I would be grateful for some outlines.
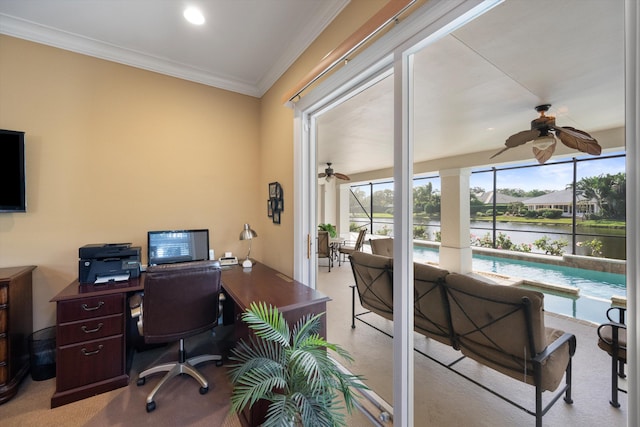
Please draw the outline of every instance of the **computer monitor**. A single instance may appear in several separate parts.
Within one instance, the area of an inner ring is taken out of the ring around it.
[[[180,230],[148,231],[148,265],[154,265],[183,262],[207,260],[209,252],[209,229],[200,229],[198,230]]]

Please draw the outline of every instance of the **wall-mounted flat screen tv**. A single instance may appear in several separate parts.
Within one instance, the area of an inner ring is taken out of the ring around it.
[[[26,212],[26,189],[24,132],[0,129],[0,212]]]
[[[208,260],[209,247],[209,233],[208,229],[201,229],[197,230],[182,230],[148,231],[148,265],[155,265],[184,262]]]

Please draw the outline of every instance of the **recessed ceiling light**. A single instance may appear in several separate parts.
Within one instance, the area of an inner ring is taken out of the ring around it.
[[[200,25],[204,24],[205,20],[205,19],[202,13],[196,8],[192,7],[188,7],[188,8],[184,10],[183,15],[187,21],[195,25]]]

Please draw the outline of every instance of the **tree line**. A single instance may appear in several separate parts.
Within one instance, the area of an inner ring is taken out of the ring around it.
[[[617,219],[624,220],[626,209],[626,173],[616,173],[582,178],[576,182],[576,194],[588,200],[594,200],[598,208],[598,213],[590,215],[596,219]],[[354,197],[350,198],[350,212],[357,213],[363,209],[367,212],[378,213],[393,214],[393,189],[375,190],[371,196],[360,188],[356,188],[351,190]],[[413,195],[413,208],[414,214],[432,216],[440,215],[441,203],[441,197],[440,190],[434,189],[432,181],[414,188]],[[501,194],[523,198],[531,198],[550,193],[553,191],[536,189],[527,191],[516,188],[505,188],[496,190]],[[472,207],[487,206],[477,196],[487,191],[482,188],[473,186],[470,190],[470,202]],[[568,184],[566,188],[571,189],[574,185]]]

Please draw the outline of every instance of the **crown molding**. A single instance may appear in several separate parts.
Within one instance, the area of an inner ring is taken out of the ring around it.
[[[205,71],[140,52],[124,48],[89,38],[23,20],[4,14],[0,14],[0,33],[10,36],[110,61],[198,83],[259,98],[262,94],[256,85],[212,74]]]

